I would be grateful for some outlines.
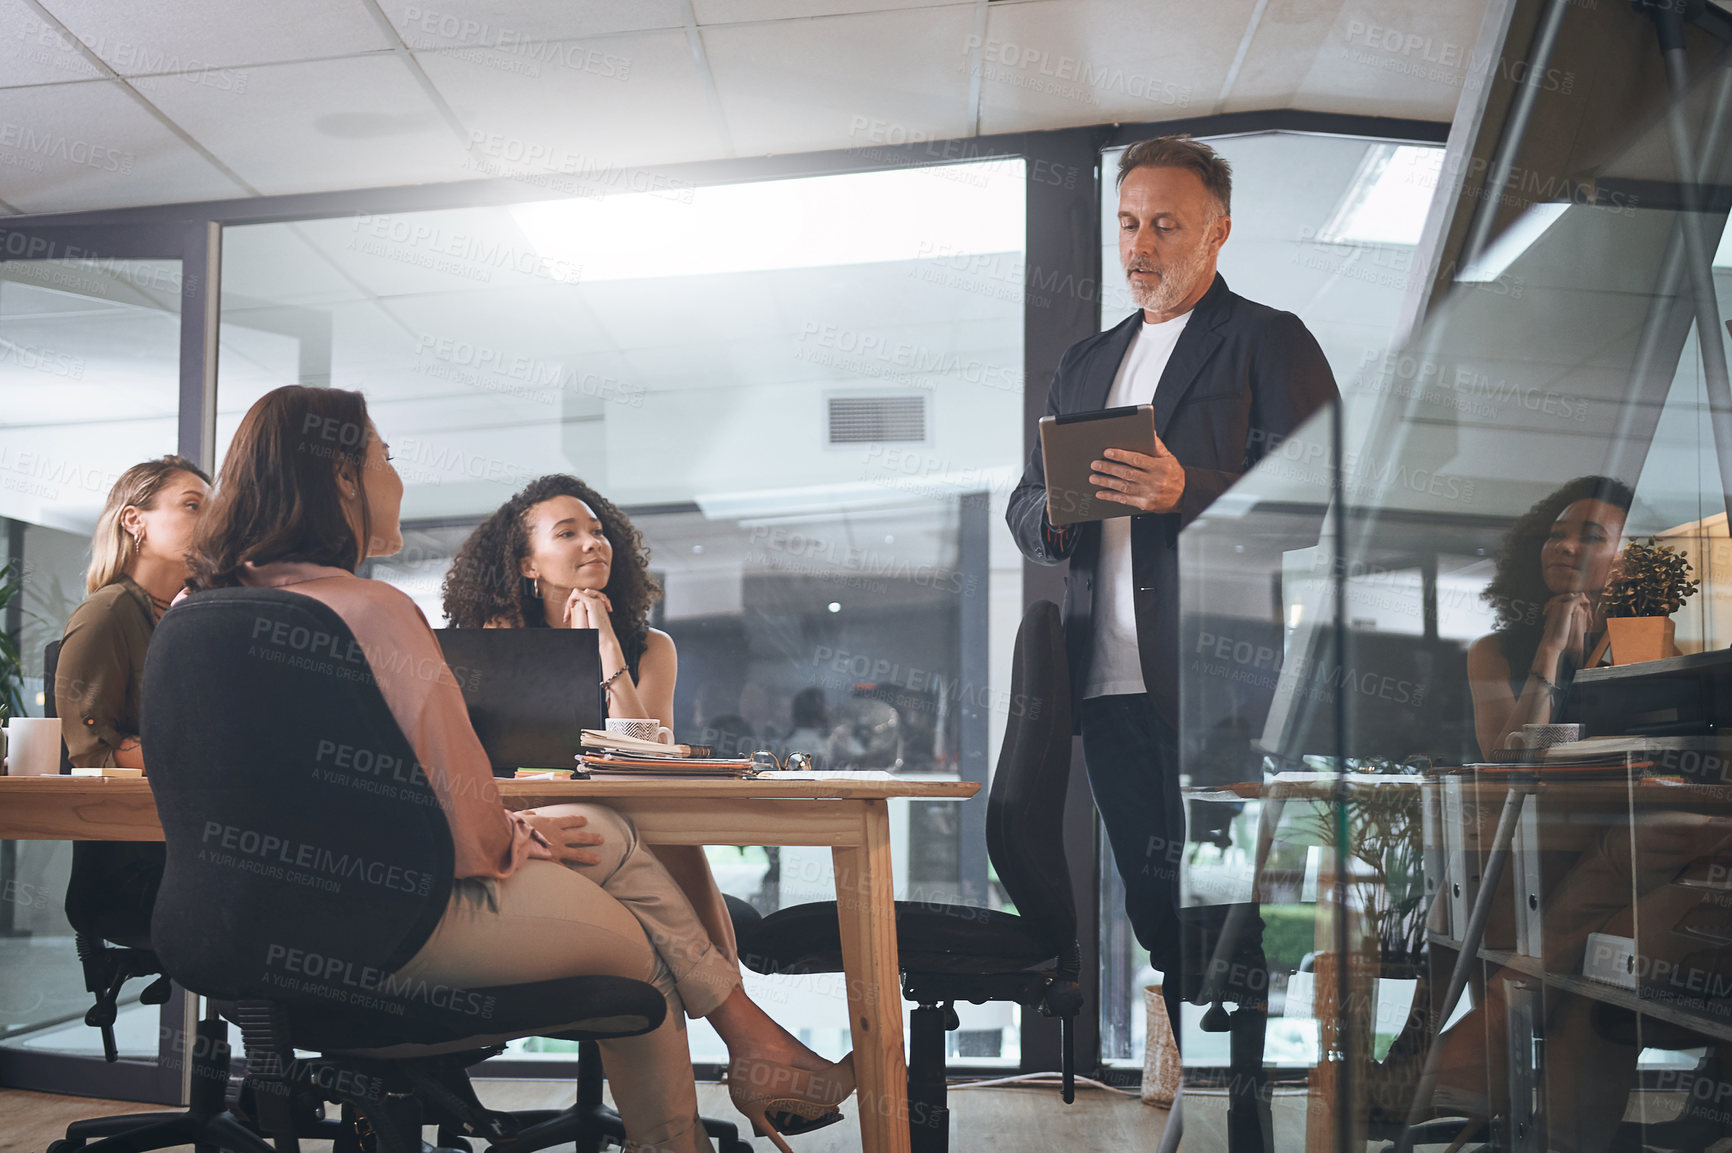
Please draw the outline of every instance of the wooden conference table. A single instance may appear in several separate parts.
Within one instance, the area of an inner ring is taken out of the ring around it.
[[[853,1104],[860,1117],[863,1150],[869,1153],[908,1153],[910,1142],[887,801],[893,798],[966,800],[980,789],[975,782],[897,778],[880,772],[849,774],[772,774],[749,780],[500,780],[505,804],[512,809],[581,801],[605,803],[630,816],[648,843],[676,845],[823,846],[832,847],[858,1092]],[[162,840],[149,784],[141,779],[63,777],[0,777],[0,840]]]

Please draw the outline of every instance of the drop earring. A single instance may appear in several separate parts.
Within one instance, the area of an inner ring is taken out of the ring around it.
[[[541,595],[540,591],[538,578],[532,578],[532,586],[533,594],[536,599],[540,599]]]

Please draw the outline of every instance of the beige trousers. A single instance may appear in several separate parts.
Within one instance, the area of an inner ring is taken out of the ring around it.
[[[600,1042],[606,1072],[633,1149],[663,1153],[703,1153],[713,1148],[699,1121],[684,1018],[711,1013],[740,983],[727,912],[700,853],[668,853],[680,879],[641,841],[628,819],[603,806],[575,805],[539,809],[545,814],[581,813],[605,841],[589,848],[603,859],[597,865],[570,866],[534,859],[504,880],[459,879],[446,912],[427,942],[398,975],[471,988],[588,975],[618,975],[653,983],[668,998],[669,1012],[662,1025],[647,1035]],[[705,924],[717,917],[727,946],[718,948]],[[697,901],[688,898],[681,884],[696,891]]]

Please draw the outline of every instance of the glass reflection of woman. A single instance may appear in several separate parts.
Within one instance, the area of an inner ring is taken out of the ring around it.
[[[592,628],[598,631],[608,714],[615,717],[653,718],[671,729],[678,656],[670,636],[649,626],[649,613],[661,589],[650,574],[641,535],[619,509],[578,478],[557,473],[534,480],[479,525],[460,548],[443,585],[443,606],[453,626],[461,628],[512,627]],[[831,1065],[788,1034],[753,1002],[737,982],[720,1005],[703,1013],[729,1048],[731,1094],[750,1117],[753,1086],[787,1078],[829,1086],[832,1092],[812,1094],[802,1116],[787,1112],[768,1118],[783,1133],[805,1132],[841,1117],[820,1107],[838,1103],[853,1087],[851,1059]],[[657,846],[652,849],[692,905],[718,954],[737,969],[738,960],[732,920],[700,846]]]
[[[1625,484],[1603,476],[1586,476],[1572,480],[1534,506],[1516,522],[1506,537],[1493,580],[1482,595],[1496,610],[1496,629],[1469,647],[1468,670],[1480,753],[1488,757],[1525,724],[1549,724],[1563,692],[1605,628],[1598,601],[1613,568],[1633,494]]]
[[[140,689],[145,653],[156,622],[188,578],[186,555],[208,494],[208,476],[187,458],[170,455],[127,468],[112,488],[97,522],[86,579],[87,597],[73,612],[65,628],[55,679],[55,703],[73,766],[145,768],[138,732]]]

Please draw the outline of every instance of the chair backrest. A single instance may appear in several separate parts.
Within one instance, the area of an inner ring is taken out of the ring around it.
[[[55,683],[60,652],[62,645],[61,640],[53,640],[46,645],[44,651],[44,716],[48,718],[58,718]],[[60,743],[61,774],[70,773],[71,766],[69,752],[63,738]]]
[[[453,843],[437,796],[375,682],[365,655],[341,617],[315,599],[280,589],[220,589],[195,594],[167,612],[156,628],[146,661],[143,691],[143,745],[168,854],[152,923],[152,941],[166,971],[189,990],[214,997],[337,1000],[362,995],[415,954],[443,914],[453,882]]]
[[[58,717],[55,689],[55,681],[61,644],[61,640],[53,640],[44,647],[44,700],[45,705],[44,716],[49,717]]]
[[[987,851],[1015,909],[1055,945],[1055,953],[1068,948],[1077,936],[1077,918],[1063,842],[1064,820],[1071,765],[1072,733],[1069,671],[1059,609],[1050,600],[1032,603],[1021,622],[1014,647],[1008,724],[987,803]]]

